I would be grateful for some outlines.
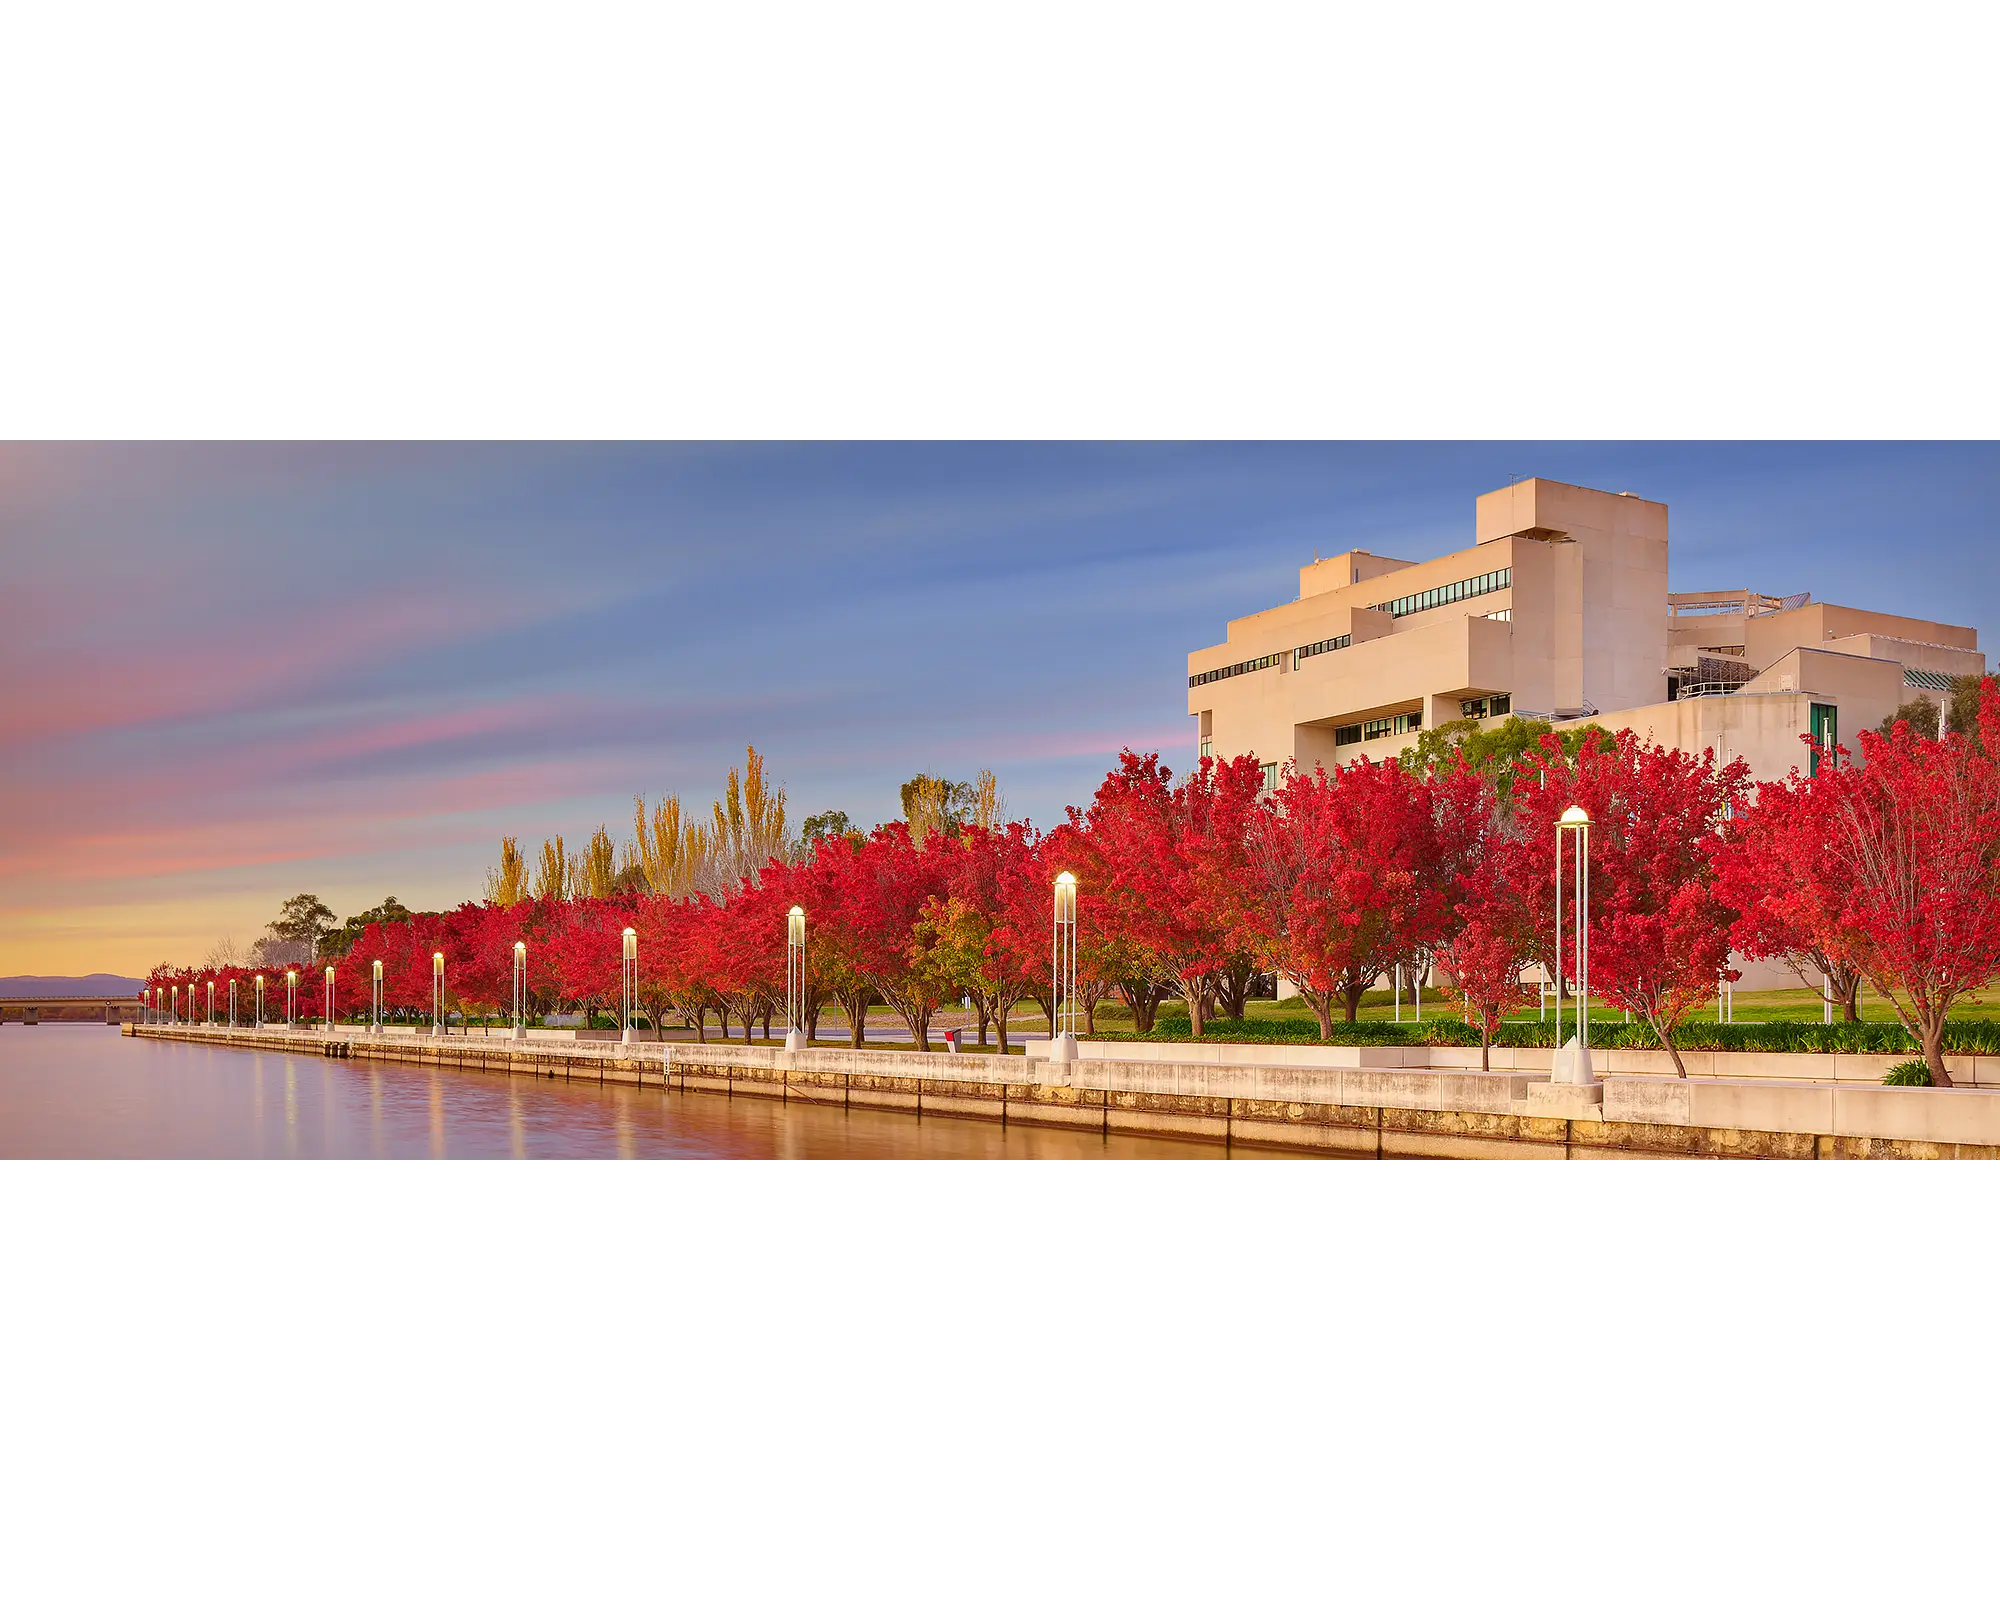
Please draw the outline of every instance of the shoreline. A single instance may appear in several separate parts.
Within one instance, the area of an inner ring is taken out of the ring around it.
[[[124,1023],[122,1036],[632,1085],[895,1111],[1341,1155],[1465,1159],[2000,1159],[2000,1089],[1898,1089],[1855,1083],[1611,1075],[1597,1086],[1601,1099],[1581,1100],[1536,1073],[1431,1065],[1365,1063],[1362,1048],[1330,1049],[1322,1062],[1292,1064],[1276,1049],[1238,1046],[1235,1060],[1087,1058],[1064,1066],[1040,1057],[929,1052],[920,1072],[882,1070],[917,1054],[818,1047],[795,1053],[757,1044],[634,1044],[369,1034],[360,1028],[335,1032]]]

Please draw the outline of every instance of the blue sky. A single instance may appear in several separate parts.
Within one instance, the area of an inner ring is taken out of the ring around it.
[[[1190,757],[1184,658],[1238,615],[1295,597],[1297,566],[1350,546],[1420,560],[1470,541],[1473,497],[1518,473],[1637,493],[1670,504],[1673,586],[1793,592],[1975,626],[1993,638],[2000,450],[1989,445],[1515,444],[1286,445],[0,446],[7,766],[0,791],[0,972],[117,970],[200,954],[218,934],[248,939],[283,895],[311,887],[345,914],[393,893],[422,906],[475,896],[501,836],[624,830],[637,790],[705,806],[747,742],[761,749],[797,816],[835,806],[865,825],[895,813],[897,785],[915,770],[998,773],[1012,811],[1047,825],[1088,794],[1123,744]]]

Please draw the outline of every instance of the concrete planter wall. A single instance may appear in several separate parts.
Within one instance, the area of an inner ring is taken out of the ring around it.
[[[1253,1042],[1084,1041],[1077,1044],[1080,1061],[1100,1060],[1280,1065],[1339,1070],[1392,1068],[1478,1070],[1481,1056],[1477,1047],[1296,1045]],[[1917,1057],[1919,1051],[1894,1054],[1838,1054],[1685,1050],[1681,1058],[1690,1077],[1866,1084],[1880,1086],[1883,1075],[1897,1062]],[[1662,1050],[1592,1050],[1596,1076],[1675,1077],[1674,1067]],[[1554,1052],[1550,1049],[1495,1047],[1491,1053],[1491,1070],[1549,1076]],[[1946,1066],[1960,1086],[2000,1087],[2000,1057],[1947,1055]],[[1047,1060],[1048,1040],[1027,1041],[1028,1056]]]

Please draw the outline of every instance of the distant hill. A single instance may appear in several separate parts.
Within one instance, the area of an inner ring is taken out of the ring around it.
[[[143,980],[104,973],[96,973],[81,977],[58,977],[24,976],[0,977],[0,998],[29,999],[51,996],[129,998],[137,994],[143,985]]]

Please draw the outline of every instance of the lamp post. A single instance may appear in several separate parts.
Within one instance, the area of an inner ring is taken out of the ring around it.
[[[623,930],[621,952],[621,1044],[629,1046],[633,1041],[631,1016],[636,1000],[637,970],[637,935],[634,929],[628,927]]]
[[[236,1019],[237,979],[233,978],[228,981],[229,1026],[232,1031],[236,1026]]]
[[[214,1015],[215,985],[212,979],[206,982],[206,1024],[212,1028],[214,1022]]]
[[[785,1045],[786,1051],[799,1051],[806,1045],[803,1029],[804,968],[806,945],[806,916],[802,907],[796,905],[789,909],[787,917],[787,1030]]]
[[[178,1005],[179,986],[170,986],[170,1025],[178,1025],[181,1021]]]
[[[513,998],[514,1020],[513,1036],[516,1041],[525,1041],[526,1035],[524,1016],[526,995],[525,973],[526,963],[526,947],[524,942],[517,941],[514,946],[514,985]]]
[[[444,1032],[443,1022],[445,961],[442,951],[436,951],[433,957],[433,983],[432,998],[434,1019],[432,1037],[442,1037]]]
[[[331,1035],[335,1030],[336,981],[335,969],[331,964],[325,968],[325,996],[326,1030]]]
[[[260,1031],[263,1026],[263,1002],[266,979],[264,974],[259,973],[255,979],[255,1025]]]
[[[297,1018],[297,989],[298,975],[296,969],[287,969],[287,992],[286,1025],[288,1030],[296,1026]]]
[[[371,1020],[371,1032],[378,1035],[382,1033],[383,991],[383,962],[379,959],[374,959],[372,967]]]
[[[1575,876],[1573,962],[1577,1008],[1577,1032],[1555,1052],[1551,1082],[1587,1085],[1594,1081],[1589,1055],[1588,1034],[1588,942],[1589,920],[1588,847],[1590,817],[1580,805],[1570,805],[1556,823],[1555,901],[1556,909],[1555,944],[1557,967],[1558,997],[1563,966],[1562,925],[1563,854],[1566,843],[1573,849]],[[1558,1003],[1558,1027],[1562,1011]]]
[[[1077,1058],[1077,1043],[1074,1030],[1076,1005],[1074,992],[1075,981],[1077,917],[1077,879],[1066,870],[1055,879],[1052,933],[1052,1034],[1050,1058],[1052,1062],[1074,1062]]]

